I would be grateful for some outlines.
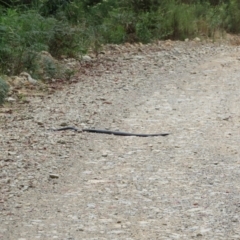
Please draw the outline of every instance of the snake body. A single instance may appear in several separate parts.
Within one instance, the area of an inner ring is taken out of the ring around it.
[[[84,129],[80,130],[74,127],[62,127],[64,128],[52,129],[54,131],[60,131],[71,130],[79,132],[81,131],[88,132],[96,133],[107,134],[114,135],[125,136],[129,136],[146,137],[162,136],[166,136],[170,134],[168,133],[150,134],[138,134],[125,132],[117,131],[106,130],[94,129]]]

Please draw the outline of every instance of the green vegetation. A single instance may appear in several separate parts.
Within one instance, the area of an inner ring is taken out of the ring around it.
[[[240,4],[239,0],[123,0],[119,1],[113,0],[0,0],[0,74],[15,75],[23,71],[28,71],[37,77],[40,77],[37,72],[36,61],[41,51],[46,51],[56,58],[63,56],[68,57],[76,57],[80,54],[85,54],[91,48],[96,54],[100,49],[102,44],[111,43],[119,44],[126,42],[137,42],[148,43],[157,39],[163,39],[184,40],[185,38],[202,37],[213,37],[216,32],[225,32],[240,33]],[[53,63],[47,62],[45,67],[52,73],[56,73],[56,68]]]
[[[5,81],[1,78],[0,79],[0,105],[2,105],[4,101],[5,97],[6,98],[9,88],[9,87]]]

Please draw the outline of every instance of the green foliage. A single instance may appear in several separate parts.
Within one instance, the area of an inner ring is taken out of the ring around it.
[[[0,5],[4,6],[5,7],[13,7],[21,5],[30,5],[32,1],[30,0],[0,0]]]
[[[209,11],[209,16],[208,14],[207,20],[209,27],[209,34],[207,34],[211,37],[214,37],[215,33],[215,32],[219,31],[223,31],[225,22],[225,16],[226,6],[224,5],[219,5],[212,8],[212,11]]]
[[[150,42],[155,39],[171,37],[177,39],[196,34],[196,27],[194,15],[194,7],[189,5],[184,4],[178,5],[175,0],[163,1],[159,4],[160,1],[126,1],[126,0],[121,3],[121,7],[116,8],[109,12],[109,15],[104,18],[103,24],[104,28],[103,35],[106,42],[121,43],[125,41],[130,42],[134,42],[139,41],[145,43]],[[127,2],[131,3],[133,9],[127,9]],[[152,11],[148,11],[146,10],[152,9]]]
[[[9,89],[9,87],[7,83],[0,77],[0,105],[1,105],[3,104],[5,99],[7,96]]]
[[[175,0],[170,0],[164,4],[158,10],[159,15],[161,16],[159,20],[161,23],[160,29],[161,27],[160,36],[163,38],[181,39],[182,40],[187,37],[192,37],[196,34],[197,30],[196,26],[195,7],[195,5],[190,5],[182,3],[177,5]]]
[[[117,44],[122,43],[126,41],[132,41],[128,38],[135,32],[134,25],[136,21],[135,18],[136,17],[134,13],[130,11],[123,11],[122,12],[120,8],[116,8],[109,12],[109,16],[105,18],[104,19],[102,26],[103,26],[102,30],[102,34],[105,41],[105,42],[110,43],[115,43]]]
[[[224,21],[225,26],[224,26],[227,31],[234,33],[240,33],[240,2],[237,0],[228,0],[230,1],[228,5],[226,5],[225,18],[225,23]]]
[[[46,19],[41,16],[37,13],[32,11],[24,13],[25,14],[19,14],[16,10],[8,9],[5,15],[0,17],[0,65],[2,73],[7,73],[13,75],[18,73],[28,66],[31,62],[35,56],[37,52],[44,50],[48,50],[48,41],[52,38],[51,33],[56,21],[50,18]]]
[[[153,39],[158,37],[155,36],[160,36],[160,28],[161,22],[157,20],[160,20],[156,14],[147,12],[145,13],[139,14],[138,20],[136,24],[136,36],[138,40],[139,41],[143,43],[147,43],[151,41]]]
[[[54,56],[58,57],[62,55],[72,57],[78,55],[79,52],[85,52],[89,44],[83,29],[79,27],[73,27],[66,21],[61,21],[51,17],[44,17],[35,11],[27,11],[22,13],[10,8],[9,7],[4,14],[0,16],[0,72],[11,75],[19,74],[22,71],[26,70],[31,71],[34,64],[34,60],[38,55],[39,52],[44,51],[48,51]]]
[[[86,33],[87,30],[85,26],[80,27],[70,26],[67,22],[61,21],[62,22],[57,22],[53,29],[53,34],[50,40],[49,41],[49,51],[53,57],[61,57],[59,56],[64,55],[68,57],[75,57],[80,53],[86,53],[87,50],[90,45],[89,39]]]
[[[132,9],[135,13],[148,12],[155,12],[161,4],[164,1],[160,0],[123,0],[122,2],[122,6]]]
[[[64,11],[66,10],[70,2],[70,0],[45,0],[44,2],[43,0],[41,4],[38,4],[39,9],[42,15],[46,16],[50,16],[51,15],[56,16],[59,12]]]
[[[90,47],[97,54],[100,50],[102,45],[108,43],[140,42],[145,43],[151,42],[155,39],[182,39],[198,36],[214,37],[215,32],[224,31],[224,30],[235,33],[240,33],[240,0],[123,0],[119,1],[113,0],[0,0],[0,72],[12,75],[17,74],[26,69],[33,74],[38,75],[38,71],[36,66],[40,51],[47,51],[53,56],[57,58],[63,55],[67,57],[75,57],[82,53],[86,53]],[[55,64],[46,60],[45,64],[43,68],[47,71],[49,76],[54,76],[58,68],[53,66]]]
[[[85,11],[83,1],[79,0],[75,0],[68,4],[65,10],[65,16],[68,21],[72,24],[77,25],[81,24],[85,25],[86,21],[86,9]]]

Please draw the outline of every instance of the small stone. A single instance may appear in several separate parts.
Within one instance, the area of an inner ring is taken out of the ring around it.
[[[232,222],[238,222],[239,220],[237,216],[234,216],[232,220]]]
[[[9,97],[5,99],[7,100],[5,101],[10,102],[15,102],[17,100],[15,98]]]
[[[79,227],[75,230],[78,231],[84,231],[84,228],[83,227]]]
[[[108,155],[108,153],[107,152],[103,152],[102,155],[102,157],[107,157]]]
[[[29,186],[24,186],[22,189],[22,191],[25,191],[29,189]]]
[[[18,153],[10,151],[9,150],[8,155],[16,155]]]
[[[92,59],[90,56],[86,55],[84,57],[83,55],[81,59],[84,61],[91,61]]]
[[[232,117],[230,116],[226,116],[221,118],[223,119],[221,120],[227,121]]]
[[[45,124],[42,122],[38,122],[36,123],[40,126],[43,126]]]
[[[48,175],[50,176],[49,177],[53,179],[55,179],[59,178],[59,175],[57,174],[52,173]]]
[[[194,41],[198,42],[202,40],[201,39],[197,37],[193,39],[195,40]]]
[[[39,82],[38,81],[34,79],[30,76],[31,75],[26,72],[22,72],[20,75],[20,76],[25,77],[26,77],[27,81],[32,84],[35,85]]]
[[[95,209],[96,207],[97,206],[93,203],[89,203],[88,205],[87,203],[87,207],[91,209]]]

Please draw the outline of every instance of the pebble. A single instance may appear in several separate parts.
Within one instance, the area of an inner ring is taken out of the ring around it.
[[[59,174],[57,174],[51,173],[50,175],[49,173],[49,177],[53,179],[55,179],[59,178]]]
[[[84,61],[88,61],[87,62],[92,60],[92,58],[90,56],[86,55],[85,55],[80,58]]]

